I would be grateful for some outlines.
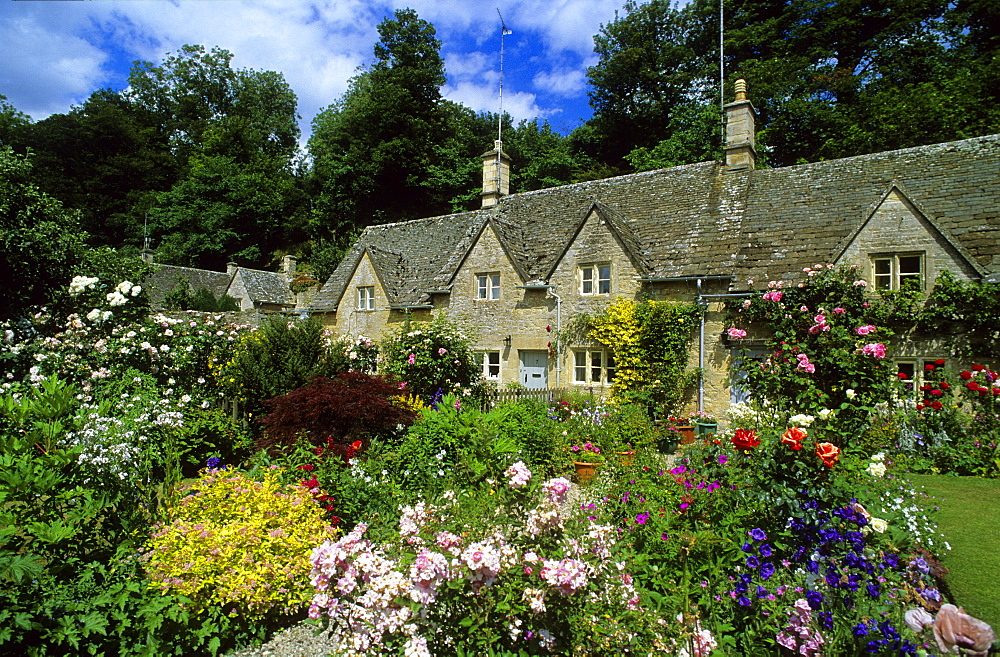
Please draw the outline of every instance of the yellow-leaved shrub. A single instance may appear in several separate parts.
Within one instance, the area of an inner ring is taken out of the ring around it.
[[[262,616],[268,612],[293,613],[310,600],[314,592],[309,582],[310,556],[314,548],[337,532],[324,521],[323,511],[307,487],[280,483],[278,468],[264,471],[262,480],[251,479],[241,473],[213,470],[203,471],[199,479],[182,489],[185,494],[169,512],[170,521],[156,526],[152,536],[146,569],[152,586],[165,592],[186,595],[198,606],[219,605],[243,615]]]

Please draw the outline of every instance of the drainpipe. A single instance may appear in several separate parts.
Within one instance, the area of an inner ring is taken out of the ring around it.
[[[700,310],[699,331],[698,362],[699,371],[698,394],[698,410],[700,414],[704,409],[704,353],[705,323],[707,304],[703,299],[702,292],[702,278],[697,278],[697,289],[698,293],[697,302]]]
[[[558,342],[561,328],[561,297],[555,293],[553,289],[549,286],[548,292],[557,300],[557,322],[555,348],[554,350],[556,354],[556,366],[557,388],[561,388],[561,370],[562,358],[561,356]]]

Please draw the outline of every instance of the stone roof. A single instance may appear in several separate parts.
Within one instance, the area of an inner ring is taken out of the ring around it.
[[[1000,273],[1000,134],[965,140],[775,169],[729,170],[719,162],[706,162],[511,195],[489,209],[367,228],[312,303],[310,310],[334,311],[363,253],[367,250],[394,305],[427,303],[427,291],[447,288],[473,242],[489,222],[524,281],[547,281],[590,210],[598,212],[616,235],[642,275],[648,278],[732,275],[736,280],[796,277],[803,267],[832,261],[894,184],[986,274]]]
[[[233,276],[229,273],[162,264],[156,264],[154,272],[144,279],[143,286],[146,290],[151,302],[155,306],[161,305],[165,296],[185,282],[193,292],[203,288],[211,293],[214,297],[219,298],[225,293]]]
[[[288,281],[283,274],[279,273],[250,269],[242,267],[238,267],[235,274],[242,282],[249,299],[256,303],[265,303],[289,305],[295,305],[294,296],[290,290]]]

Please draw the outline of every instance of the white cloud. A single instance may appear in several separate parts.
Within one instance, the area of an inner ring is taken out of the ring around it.
[[[499,23],[495,4],[465,0],[251,0],[211,2],[149,0],[145,2],[7,2],[0,24],[0,40],[6,51],[22,56],[0,58],[0,94],[37,120],[55,112],[64,112],[102,86],[122,84],[133,59],[157,62],[187,43],[222,47],[234,53],[235,67],[280,71],[298,96],[302,130],[307,133],[312,116],[341,96],[358,67],[371,62],[377,24],[397,8],[410,7],[436,26],[450,81],[443,94],[478,111],[497,111]],[[610,21],[620,0],[557,0],[550,2],[511,0],[499,7],[514,34],[506,39],[504,108],[517,118],[556,115],[560,106],[584,92],[584,69],[592,60],[592,38],[602,22]]]

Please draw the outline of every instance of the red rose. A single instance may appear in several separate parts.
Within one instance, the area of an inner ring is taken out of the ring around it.
[[[972,366],[972,370],[977,372],[980,371],[984,371],[985,367],[981,365],[976,364]]]
[[[931,395],[937,396],[941,396],[943,393],[943,391],[939,389],[932,389],[930,392]]]
[[[950,384],[946,382],[941,382],[940,385],[943,390],[949,390],[950,388]]]
[[[978,389],[979,385],[978,383],[970,381],[970,382],[966,384],[966,388],[969,390],[974,391]]]
[[[928,371],[931,371],[935,369],[935,365],[930,363],[926,364],[925,363],[924,369]]]
[[[752,449],[759,445],[760,441],[756,437],[756,432],[752,430],[737,429],[735,432],[731,440],[733,444],[737,449],[748,450]]]
[[[916,405],[916,409],[919,411],[923,410],[924,406],[922,403],[917,403]]]
[[[908,380],[908,378],[909,378],[907,374],[903,372],[898,372],[896,376],[900,379],[903,380]]]
[[[816,454],[827,467],[832,467],[839,460],[840,449],[831,443],[818,443],[816,446]]]
[[[967,380],[972,378],[973,374],[969,371],[962,371],[959,376],[963,379]]]
[[[943,406],[942,402],[936,400],[934,401],[933,401],[931,405],[933,409],[938,410],[940,410]]]
[[[933,363],[937,366],[944,366],[946,362],[945,359],[938,359]]]
[[[782,434],[781,442],[789,446],[792,450],[799,451],[801,448],[801,443],[807,436],[807,430],[801,427],[791,427]]]

